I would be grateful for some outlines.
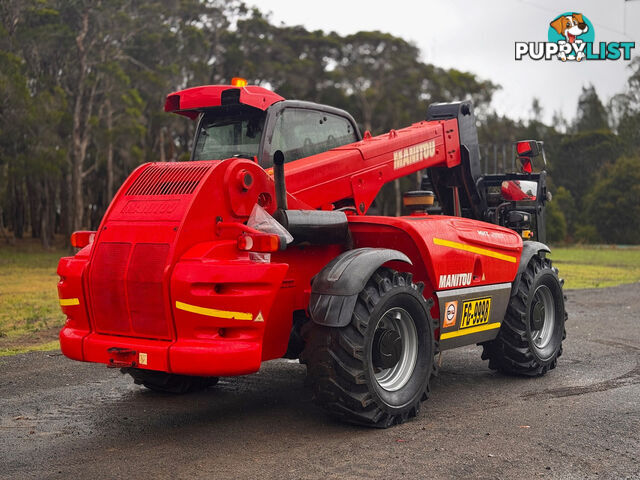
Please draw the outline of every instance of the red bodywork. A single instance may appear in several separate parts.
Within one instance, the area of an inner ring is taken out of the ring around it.
[[[276,102],[284,100],[280,95],[258,86],[235,87],[223,86],[199,86],[172,93],[167,96],[164,108],[166,112],[170,112],[177,113],[195,119],[201,109],[222,106],[222,92],[236,89],[239,93],[239,103],[264,110]]]
[[[294,312],[308,309],[312,277],[344,250],[342,246],[291,246],[272,255],[270,264],[252,262],[248,253],[238,249],[237,240],[256,201],[272,214],[276,209],[273,177],[253,161],[235,158],[221,161],[145,164],[136,169],[120,188],[104,217],[92,243],[73,256],[61,259],[58,269],[60,302],[68,320],[60,334],[62,352],[68,357],[79,360],[192,375],[225,376],[257,372],[262,361],[282,357],[286,351]],[[442,276],[472,272],[471,286],[509,283],[515,278],[523,243],[518,234],[506,228],[462,218],[439,216],[382,217],[364,215],[384,183],[431,166],[457,166],[461,160],[456,119],[420,123],[290,163],[285,166],[289,209],[330,209],[335,201],[353,197],[358,212],[348,217],[355,247],[387,247],[406,253],[413,265],[392,261],[391,267],[413,273],[415,280],[425,282],[424,296],[434,298],[433,317],[440,317],[435,291],[450,288],[441,284]],[[197,109],[220,104],[221,87],[203,87],[170,94],[165,108],[193,117]],[[265,105],[282,97],[257,87],[244,87],[240,99]],[[248,172],[254,178],[249,187],[243,180]]]

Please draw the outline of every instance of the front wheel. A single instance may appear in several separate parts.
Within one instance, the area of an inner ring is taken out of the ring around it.
[[[417,415],[421,401],[428,397],[429,384],[434,368],[434,323],[429,314],[429,306],[421,294],[421,288],[412,282],[410,274],[397,272],[381,267],[373,275],[359,294],[350,323],[344,327],[325,327],[310,322],[305,325],[303,332],[306,343],[300,362],[307,364],[308,380],[312,387],[315,401],[331,413],[348,422],[382,428],[401,423]]]
[[[558,357],[562,355],[562,342],[565,337],[565,322],[566,316],[562,286],[556,270],[548,259],[535,255],[530,261],[520,278],[511,297],[504,320],[496,339],[483,344],[484,348],[482,358],[489,360],[489,368],[504,372],[532,376],[542,375],[556,366]]]

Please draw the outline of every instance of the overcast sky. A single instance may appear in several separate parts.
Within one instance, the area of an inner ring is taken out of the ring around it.
[[[529,118],[532,99],[537,96],[542,102],[544,121],[550,121],[554,111],[561,111],[568,120],[574,117],[581,87],[593,83],[604,102],[624,88],[629,75],[628,62],[622,60],[575,62],[514,60],[514,41],[546,41],[549,24],[556,16],[567,11],[581,12],[594,24],[595,42],[634,41],[638,44],[632,52],[633,57],[640,55],[640,0],[425,0],[421,1],[357,0],[324,0],[317,2],[282,0],[253,0],[263,12],[272,12],[271,19],[275,24],[302,25],[311,30],[335,31],[344,35],[363,30],[378,30],[394,34],[414,43],[421,49],[423,60],[438,66],[469,71],[501,85],[502,89],[494,96],[493,106],[500,113],[515,118]]]

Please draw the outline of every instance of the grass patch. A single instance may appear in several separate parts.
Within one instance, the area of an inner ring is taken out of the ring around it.
[[[55,351],[60,349],[60,345],[58,340],[56,340],[42,343],[35,345],[29,345],[13,347],[0,348],[0,357],[13,355],[23,353],[38,351]]]
[[[640,247],[598,246],[573,246],[552,248],[551,258],[558,269],[560,277],[565,279],[565,289],[577,289],[605,287],[640,281]]]
[[[0,350],[8,348],[19,348],[19,339],[45,331],[55,330],[64,324],[64,316],[59,307],[56,287],[58,279],[56,270],[59,258],[67,254],[67,250],[57,249],[45,252],[36,241],[24,240],[13,245],[0,245]]]

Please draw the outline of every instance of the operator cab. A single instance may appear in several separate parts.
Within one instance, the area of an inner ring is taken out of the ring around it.
[[[273,92],[257,86],[247,86],[242,78],[243,82],[237,84],[196,87],[172,93],[167,98],[164,110],[186,116],[198,121],[191,160],[221,160],[235,157],[246,158],[256,161],[264,168],[273,167],[273,154],[277,151],[283,152],[286,163],[330,150],[340,146],[360,141],[362,137],[352,116],[344,110],[311,102],[287,100]]]
[[[223,106],[205,109],[200,115],[191,159],[195,161],[222,159],[236,157],[256,159],[263,168],[272,167],[273,154],[279,150],[283,152],[286,163],[330,150],[334,148],[362,140],[354,119],[346,111],[310,102],[285,100],[274,104],[265,111],[249,106],[240,104]]]

